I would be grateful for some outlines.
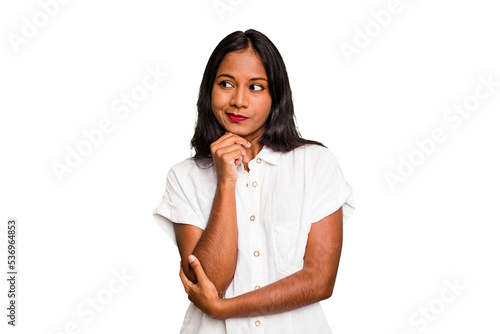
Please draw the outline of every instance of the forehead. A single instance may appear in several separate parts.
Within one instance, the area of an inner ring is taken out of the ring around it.
[[[246,50],[242,51],[241,50],[235,51],[226,54],[218,68],[217,75],[224,74],[230,74],[234,76],[249,77],[262,77],[267,78],[266,72],[259,55],[253,50]]]

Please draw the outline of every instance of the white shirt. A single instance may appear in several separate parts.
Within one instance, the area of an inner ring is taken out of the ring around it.
[[[318,145],[305,145],[286,153],[275,152],[264,146],[255,158],[249,162],[249,172],[245,171],[242,164],[237,165],[238,177],[235,190],[238,231],[238,244],[237,263],[233,280],[226,291],[225,298],[231,298],[275,282],[303,268],[303,259],[309,231],[312,224],[336,211],[342,206],[344,223],[355,209],[351,187],[345,180],[334,155],[330,150]],[[153,214],[157,221],[176,244],[173,223],[191,224],[205,230],[210,214],[217,183],[216,168],[203,169],[198,167],[192,157],[172,167],[168,174],[165,194]],[[319,302],[295,310],[273,315],[222,320],[215,320],[206,315],[191,303],[187,310],[181,332],[189,334],[258,333],[286,334],[301,333],[332,333]]]

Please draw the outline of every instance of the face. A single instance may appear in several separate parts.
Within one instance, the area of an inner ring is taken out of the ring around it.
[[[252,140],[261,135],[264,130],[266,121],[270,112],[272,101],[269,90],[268,80],[266,72],[258,54],[252,50],[246,50],[244,51],[236,51],[228,53],[223,59],[218,69],[213,86],[212,95],[212,110],[217,120],[225,130],[241,136],[253,143]]]

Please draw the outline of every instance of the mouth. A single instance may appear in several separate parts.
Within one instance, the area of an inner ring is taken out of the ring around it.
[[[245,120],[249,118],[241,115],[236,115],[231,113],[227,113],[228,117],[232,120],[230,121],[236,122],[240,122]]]

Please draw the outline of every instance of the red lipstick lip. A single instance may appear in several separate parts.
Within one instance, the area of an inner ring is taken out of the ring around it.
[[[248,119],[248,117],[240,115],[236,115],[231,113],[227,113],[228,117],[232,120],[230,121],[236,122],[240,122],[244,120]]]

